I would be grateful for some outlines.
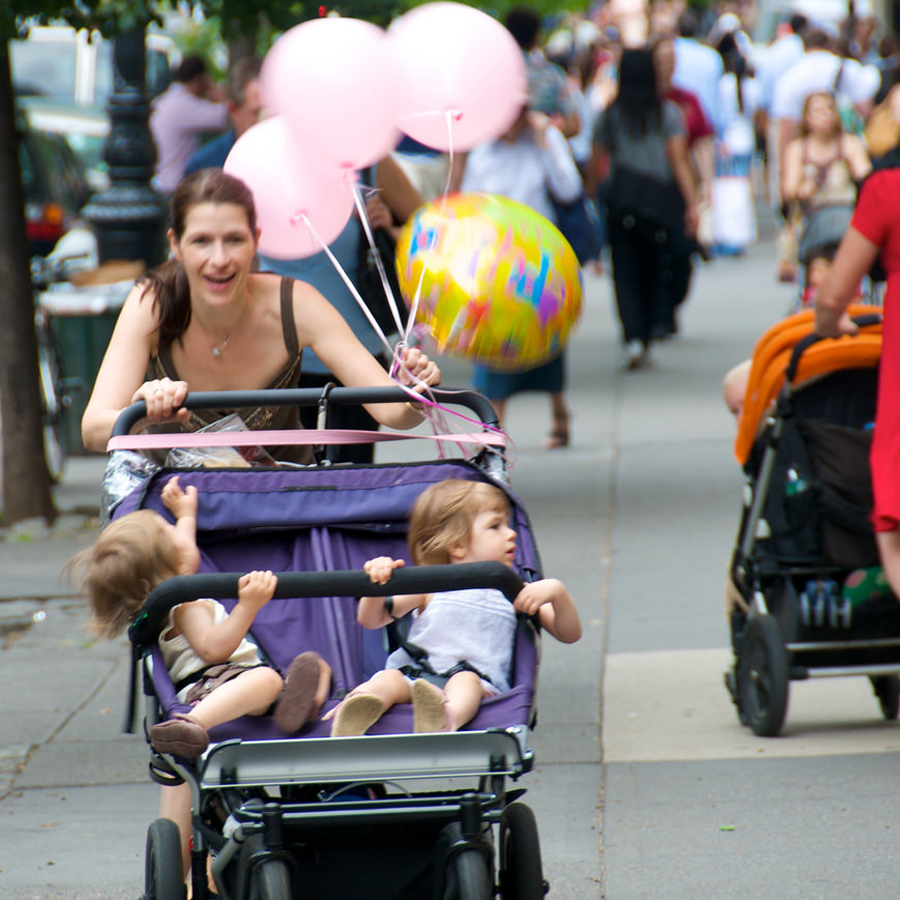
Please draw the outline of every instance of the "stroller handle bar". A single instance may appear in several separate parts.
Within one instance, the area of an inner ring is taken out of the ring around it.
[[[787,367],[785,371],[785,381],[786,385],[792,384],[797,372],[801,358],[804,352],[812,346],[822,341],[832,339],[813,332],[798,341],[794,347]],[[858,328],[864,328],[881,324],[882,316],[879,312],[851,317],[853,322]]]
[[[374,403],[401,403],[413,400],[409,392],[399,387],[341,387],[327,385],[323,388],[268,389],[248,391],[196,392],[187,395],[181,407],[189,409],[224,409],[258,407],[289,406],[306,407],[315,406],[321,402],[336,405],[354,405]],[[466,407],[474,413],[483,425],[498,427],[496,412],[489,400],[475,391],[464,389],[433,388],[428,391],[427,398],[441,404],[450,404]],[[126,436],[146,414],[146,402],[139,400],[122,410],[112,430],[112,437]]]
[[[274,598],[301,598],[343,596],[385,596],[473,588],[493,588],[499,590],[512,602],[522,589],[524,582],[507,566],[497,561],[427,566],[414,566],[395,570],[387,584],[376,584],[361,570],[343,570],[320,572],[292,572],[278,573],[278,582]],[[136,656],[154,644],[171,609],[179,604],[207,597],[222,598],[237,598],[238,582],[243,573],[218,573],[173,577],[160,584],[150,593],[137,618],[128,630]]]

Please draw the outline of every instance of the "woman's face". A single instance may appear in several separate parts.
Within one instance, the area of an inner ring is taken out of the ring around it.
[[[805,122],[808,132],[823,135],[830,135],[836,131],[837,121],[837,111],[833,98],[822,95],[810,97],[807,107]]]
[[[172,252],[184,267],[193,301],[201,300],[217,305],[225,305],[243,292],[257,249],[259,234],[251,231],[245,209],[237,204],[204,202],[193,207],[186,213],[184,232],[179,240],[170,230],[169,237]]]

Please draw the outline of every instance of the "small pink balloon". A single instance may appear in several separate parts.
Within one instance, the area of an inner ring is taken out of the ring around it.
[[[283,118],[275,116],[256,124],[239,137],[224,163],[224,171],[244,181],[254,196],[260,235],[259,250],[266,255],[283,259],[304,258],[319,252],[342,232],[350,217],[354,203],[350,177],[334,167],[328,167],[298,147]]]
[[[339,167],[349,169],[363,168],[376,162],[391,152],[399,139],[395,118],[396,93],[386,33],[374,24],[353,18],[329,17],[305,22],[284,33],[275,43],[263,62],[261,80],[264,99],[273,111],[283,116],[299,141]]]
[[[503,24],[475,8],[452,2],[436,2],[416,7],[395,20],[388,31],[396,69],[399,106],[397,125],[405,134],[438,150],[467,150],[479,143],[499,137],[513,125],[527,97],[527,74],[522,50]]]

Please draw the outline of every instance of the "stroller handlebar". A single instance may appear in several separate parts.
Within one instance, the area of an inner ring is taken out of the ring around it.
[[[323,389],[315,388],[269,389],[247,391],[195,392],[187,394],[182,408],[195,409],[220,409],[286,406],[311,407],[323,402],[336,405],[355,405],[373,403],[402,403],[410,400],[410,393],[399,387],[347,387],[327,386]],[[495,410],[489,400],[475,391],[465,389],[433,388],[428,391],[428,398],[442,404],[464,406],[477,415],[482,424],[496,427],[498,423]],[[141,399],[122,410],[112,430],[112,437],[128,435],[133,427],[146,415],[146,403]]]
[[[361,570],[344,570],[321,572],[292,572],[278,573],[278,582],[274,598],[305,598],[329,596],[385,596],[482,587],[498,589],[512,602],[523,587],[523,581],[507,566],[498,562],[480,562],[429,566],[415,566],[395,570],[387,584],[376,584]],[[173,577],[159,585],[149,594],[137,618],[129,629],[129,638],[137,655],[155,642],[172,607],[206,597],[233,598],[237,596],[238,581],[244,573],[216,573]]]
[[[785,384],[790,386],[796,376],[800,361],[805,351],[821,341],[834,339],[813,332],[797,342],[793,348],[789,362],[785,372]],[[880,312],[853,316],[851,320],[860,329],[881,324],[883,318]]]

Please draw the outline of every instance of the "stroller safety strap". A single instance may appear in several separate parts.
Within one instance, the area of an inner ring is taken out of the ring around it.
[[[125,435],[112,437],[107,444],[107,452],[118,450],[137,450],[200,447],[282,446],[327,444],[332,445],[396,441],[420,439],[443,442],[473,444],[481,446],[506,447],[506,437],[501,431],[489,431],[477,433],[411,434],[402,432],[330,429],[307,429],[303,430],[277,430],[263,431],[170,433]]]

